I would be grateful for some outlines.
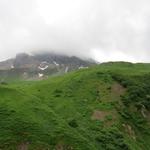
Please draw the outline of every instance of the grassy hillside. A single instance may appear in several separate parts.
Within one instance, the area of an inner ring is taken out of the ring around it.
[[[0,149],[5,150],[76,150],[150,150],[150,64],[135,64],[119,62],[120,63],[108,63],[99,65],[88,69],[84,69],[58,77],[52,77],[46,80],[29,82],[18,82],[11,84],[0,86]]]

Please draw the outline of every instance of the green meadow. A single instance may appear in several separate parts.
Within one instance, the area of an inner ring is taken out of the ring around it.
[[[150,150],[150,64],[135,64],[124,62],[111,62],[93,66],[89,68],[71,72],[61,76],[53,77],[49,77],[48,79],[39,81],[23,81],[12,78],[15,80],[10,80],[5,84],[0,84],[0,149],[3,150]]]

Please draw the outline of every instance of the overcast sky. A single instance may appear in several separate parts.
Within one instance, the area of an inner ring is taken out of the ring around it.
[[[127,61],[137,62],[141,61],[146,62],[150,62],[150,0],[0,0],[0,61],[15,56],[16,53],[21,52],[44,51],[46,50],[59,52],[72,55],[87,57],[91,57],[99,61],[118,61],[122,60]]]

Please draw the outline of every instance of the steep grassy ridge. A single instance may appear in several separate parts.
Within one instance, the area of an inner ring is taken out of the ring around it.
[[[62,149],[69,150],[136,150],[150,150],[150,93],[150,64],[139,64],[123,63],[119,63],[108,63],[70,73],[60,77],[54,77],[47,80],[30,82],[21,82],[0,86],[0,148],[3,150],[16,150],[29,149],[41,150],[54,149],[58,150]]]

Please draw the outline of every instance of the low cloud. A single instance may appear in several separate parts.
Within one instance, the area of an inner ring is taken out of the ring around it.
[[[59,52],[64,54],[73,55],[84,57],[91,57],[99,61],[115,61],[120,60],[136,62],[140,61],[145,62],[150,62],[150,29],[149,25],[150,9],[150,0],[101,0],[35,0],[0,0],[0,60],[6,59],[15,56],[15,54],[20,52],[47,51],[52,51]]]

